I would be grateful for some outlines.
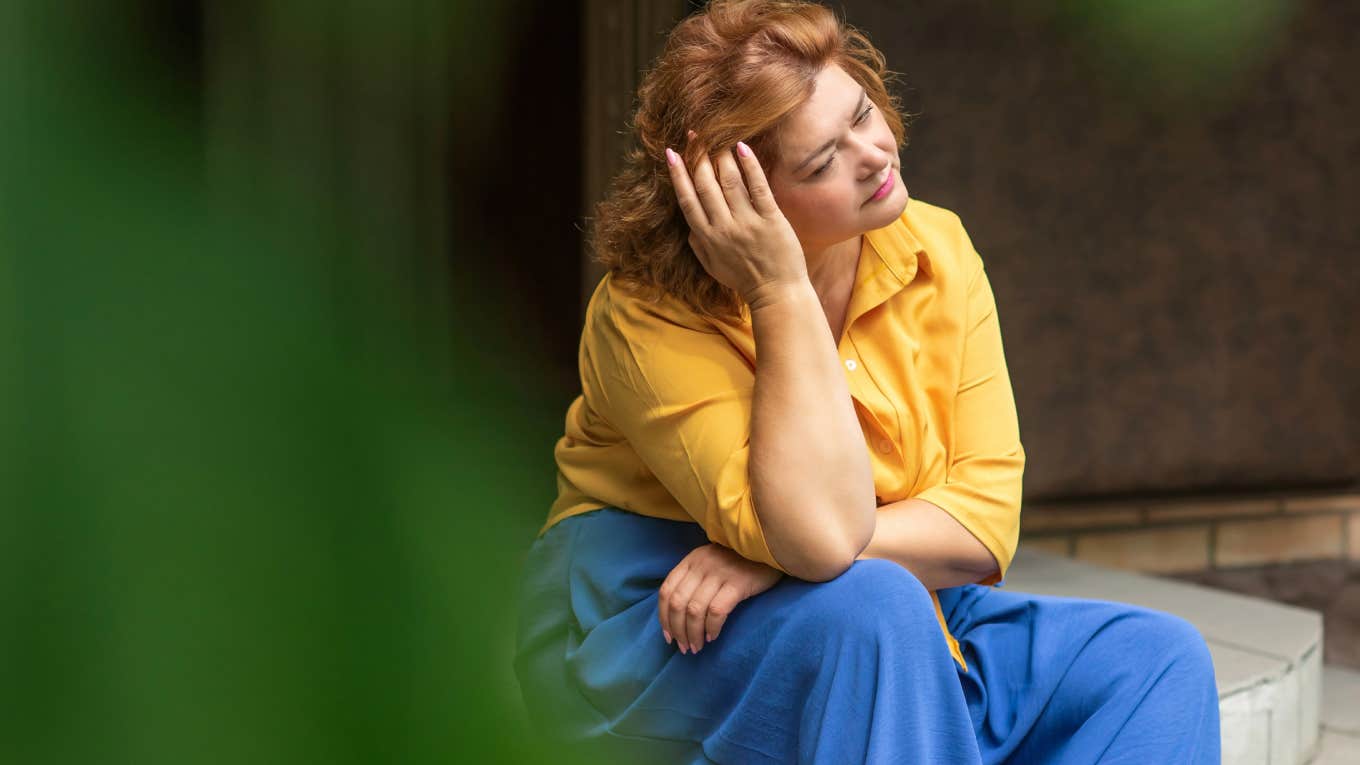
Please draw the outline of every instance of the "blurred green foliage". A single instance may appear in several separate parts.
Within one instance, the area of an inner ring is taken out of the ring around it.
[[[1271,52],[1287,35],[1287,26],[1296,9],[1292,0],[1255,0],[1249,3],[1224,0],[1023,0],[1019,7],[1053,16],[1071,35],[1091,72],[1122,98],[1135,102],[1139,108],[1157,110],[1208,109],[1219,103],[1230,103],[1239,88],[1247,86],[1256,70],[1266,62]]]
[[[552,499],[551,438],[562,414],[536,394],[534,360],[518,357],[494,336],[464,336],[452,316],[511,309],[479,295],[475,267],[416,295],[404,269],[426,257],[401,229],[403,213],[364,199],[364,224],[279,158],[253,154],[250,141],[226,142],[229,162],[253,181],[247,193],[223,193],[209,183],[201,115],[142,49],[138,22],[108,2],[82,11],[25,1],[0,10],[0,613],[0,763],[562,762],[565,758],[526,736],[510,666],[518,560]],[[477,54],[494,58],[498,18],[481,16]],[[458,246],[491,253],[487,231],[464,227]]]

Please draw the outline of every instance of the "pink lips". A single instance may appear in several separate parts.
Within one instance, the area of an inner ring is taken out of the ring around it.
[[[895,183],[894,174],[890,166],[887,179],[871,197],[869,201],[877,201],[887,196],[892,190]]]

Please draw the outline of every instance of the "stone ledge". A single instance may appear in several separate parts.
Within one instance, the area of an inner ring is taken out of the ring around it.
[[[1217,525],[1214,565],[1219,568],[1257,565],[1287,561],[1342,559],[1345,555],[1343,532],[1343,518],[1338,515],[1306,515],[1301,516],[1225,521]]]
[[[1360,493],[1350,493],[1346,494],[1290,498],[1285,499],[1284,508],[1286,513],[1329,511],[1360,512]]]
[[[1303,765],[1316,753],[1319,742],[1322,683],[1322,618],[1317,612],[1182,582],[1093,565],[1025,547],[1022,542],[1005,580],[1004,588],[1046,595],[1117,601],[1163,611],[1185,618],[1203,634],[1213,658],[1219,691],[1224,764],[1238,765]]]
[[[1325,560],[1360,561],[1360,493],[1319,495],[1285,495],[1251,497],[1109,501],[1077,504],[1034,503],[1021,508],[1021,542],[1098,565],[1156,574],[1183,573],[1263,564]]]
[[[1173,573],[1205,570],[1210,564],[1209,552],[1212,528],[1206,524],[1154,527],[1118,532],[1092,532],[1076,536],[1074,557],[1083,561],[1119,569],[1155,573]]]

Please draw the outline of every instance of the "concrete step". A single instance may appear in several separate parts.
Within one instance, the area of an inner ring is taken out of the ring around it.
[[[1106,568],[1030,549],[1021,546],[1004,581],[1005,589],[1038,594],[1115,601],[1137,605],[1175,614],[1195,625],[1206,640],[1214,663],[1220,698],[1223,762],[1227,765],[1302,765],[1319,755],[1322,697],[1322,617],[1317,612],[1151,575]],[[1333,745],[1344,754],[1345,740]]]
[[[1318,752],[1310,765],[1355,765],[1360,762],[1360,671],[1337,666],[1323,666],[1323,698],[1321,712],[1322,733]]]

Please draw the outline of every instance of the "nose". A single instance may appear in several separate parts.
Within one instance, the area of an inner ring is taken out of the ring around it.
[[[864,139],[861,143],[859,154],[860,180],[867,181],[877,177],[892,160],[892,153],[875,143],[870,139]]]
[[[863,160],[860,180],[866,182],[881,181],[883,171],[891,165],[891,155],[885,151],[879,150],[872,153],[866,153]]]

